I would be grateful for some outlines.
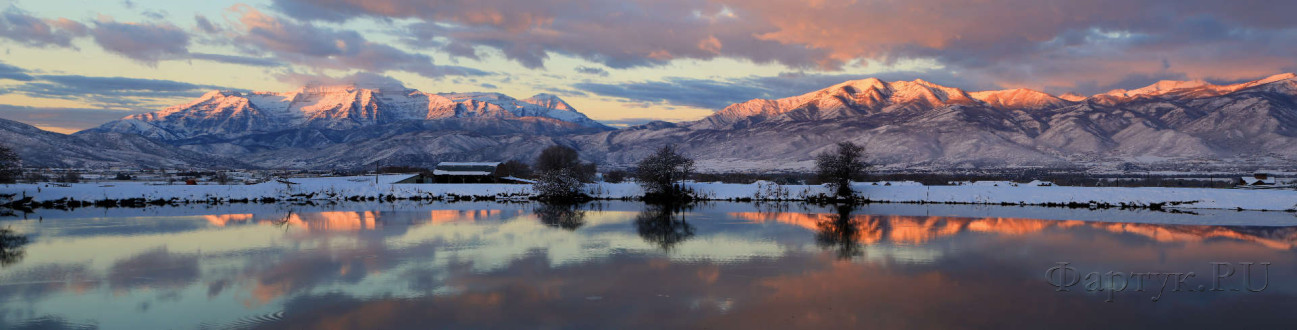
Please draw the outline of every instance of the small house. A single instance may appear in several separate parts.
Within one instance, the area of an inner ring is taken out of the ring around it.
[[[1271,186],[1276,184],[1277,180],[1265,173],[1255,173],[1252,177],[1241,177],[1238,183],[1241,186]]]
[[[442,162],[437,164],[431,173],[422,173],[397,182],[398,183],[439,183],[443,184],[452,183],[462,184],[505,183],[532,183],[532,181],[508,176],[499,175],[499,168],[500,162]]]

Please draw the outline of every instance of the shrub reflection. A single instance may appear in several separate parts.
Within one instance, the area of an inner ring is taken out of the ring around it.
[[[573,203],[547,203],[542,203],[533,210],[534,214],[539,218],[542,223],[548,226],[559,228],[571,231],[582,227],[585,223],[586,211],[582,209],[581,204]]]
[[[862,233],[859,221],[852,218],[851,214],[855,208],[852,204],[839,204],[835,206],[836,212],[826,220],[822,220],[816,223],[817,229],[815,236],[816,243],[823,248],[836,250],[839,258],[844,259],[849,259],[863,254],[863,248],[860,239]]]
[[[668,251],[694,235],[694,227],[687,222],[683,214],[691,205],[680,203],[668,203],[664,204],[647,204],[644,210],[635,218],[635,223],[638,234],[648,242],[657,245],[664,251]]]

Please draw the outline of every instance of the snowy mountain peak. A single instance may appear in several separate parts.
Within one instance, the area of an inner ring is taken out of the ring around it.
[[[241,92],[228,90],[213,90],[203,94],[199,99],[206,99],[226,97],[239,97],[243,95]]]
[[[1088,97],[1075,93],[1068,92],[1058,96],[1058,98],[1069,101],[1076,102],[1082,101],[1088,98]]]
[[[863,91],[871,89],[882,89],[886,88],[888,83],[876,78],[866,78],[868,79],[852,80],[841,83],[825,89],[826,90],[840,90],[846,87],[850,87],[851,90],[859,91]]]
[[[570,111],[575,111],[575,109],[569,104],[556,95],[544,93],[539,93],[527,99],[521,100],[523,102],[536,105],[547,108]]]
[[[920,85],[931,88],[949,88],[947,87],[932,83],[922,79],[916,79],[912,81],[912,83]]]
[[[1034,90],[1023,88],[995,91],[987,91],[968,93],[971,97],[994,107],[1005,108],[1038,108],[1057,105],[1066,103],[1068,100],[1054,96],[1050,94]]]
[[[1132,91],[1133,92],[1149,93],[1153,92],[1166,91],[1189,88],[1195,88],[1209,85],[1206,81],[1198,79],[1200,80],[1182,81],[1162,80],[1148,86]]]
[[[315,84],[313,85],[307,85],[298,89],[297,92],[302,93],[314,93],[318,94],[327,93],[351,93],[359,88],[352,84],[332,85]]]
[[[1248,83],[1254,85],[1260,85],[1285,80],[1291,80],[1297,78],[1297,74],[1291,73],[1283,73],[1274,75],[1255,81]]]
[[[772,120],[787,121],[821,120],[859,116],[869,113],[920,110],[949,105],[972,104],[978,102],[961,89],[945,86],[922,80],[888,82],[874,78],[847,81],[819,90],[796,96],[774,100],[756,99],[731,105],[702,120],[691,123],[703,127],[725,127],[745,120],[754,121]]]
[[[1129,98],[1164,95],[1174,93],[1187,93],[1201,97],[1222,95],[1257,86],[1265,85],[1277,82],[1297,80],[1297,75],[1290,73],[1283,73],[1274,75],[1254,81],[1228,85],[1215,85],[1202,80],[1179,81],[1169,80],[1162,80],[1148,86],[1132,90],[1117,89],[1095,96],[1106,99],[1113,98]]]
[[[820,90],[796,96],[773,100],[756,99],[730,105],[708,117],[689,124],[707,128],[721,128],[767,121],[808,121],[838,119],[901,111],[922,111],[955,106],[986,107],[1003,110],[1017,110],[1055,108],[1089,100],[1086,96],[1071,94],[1056,96],[1044,92],[1023,88],[993,91],[969,92],[919,79],[908,81],[888,82],[875,78],[846,81]],[[1268,89],[1297,91],[1297,75],[1289,73],[1276,75],[1247,83],[1223,86],[1215,85],[1202,80],[1180,81],[1165,80],[1134,90],[1115,90],[1094,96],[1093,102],[1116,104],[1130,99],[1146,97],[1170,97],[1174,95],[1197,98],[1225,95],[1256,86],[1266,85]],[[1274,83],[1292,80],[1292,84],[1278,85]]]
[[[171,140],[210,136],[228,138],[302,128],[342,130],[407,121],[421,121],[454,118],[496,118],[504,120],[531,117],[569,123],[579,128],[609,129],[608,127],[589,118],[556,96],[543,94],[521,101],[500,93],[455,93],[429,94],[393,85],[388,88],[361,88],[354,84],[339,85],[308,85],[291,92],[260,92],[244,93],[225,91],[212,91],[191,102],[151,113],[130,116],[101,126],[95,130],[111,132],[134,133],[157,139]]]

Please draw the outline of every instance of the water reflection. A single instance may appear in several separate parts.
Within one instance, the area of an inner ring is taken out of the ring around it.
[[[575,230],[585,224],[585,212],[582,208],[582,204],[574,203],[555,203],[545,202],[539,204],[533,211],[541,222],[549,226],[560,228],[567,230]]]
[[[692,206],[687,204],[673,203],[666,204],[649,204],[636,216],[635,223],[638,234],[646,241],[658,246],[664,251],[668,251],[682,242],[694,236],[694,227],[688,223],[683,213]]]
[[[863,249],[861,244],[862,234],[859,221],[851,216],[855,207],[850,204],[839,204],[834,207],[837,212],[826,219],[818,220],[815,225],[817,229],[815,237],[817,243],[822,247],[836,250],[839,258],[844,259],[849,259],[863,254]]]
[[[450,328],[933,328],[1152,327],[1220,324],[1224,312],[1248,320],[1243,326],[1296,321],[1297,271],[1297,228],[1137,224],[991,217],[945,217],[872,214],[869,207],[759,207],[751,204],[657,205],[618,203],[596,206],[458,203],[408,206],[388,205],[351,210],[291,206],[263,209],[248,207],[217,212],[147,218],[89,217],[39,221],[7,220],[5,236],[23,232],[25,260],[0,268],[0,328],[94,325],[103,328],[422,328],[431,326]],[[1040,277],[1046,268],[1065,260],[1086,271],[1196,271],[1210,286],[1210,261],[1272,262],[1271,287],[1260,293],[1171,293],[1155,304],[1144,293],[1124,292],[1109,304],[1103,294],[1058,293]]]
[[[7,266],[21,261],[25,255],[24,247],[30,242],[27,237],[19,234],[8,228],[2,228],[0,231],[0,267]]]
[[[1103,222],[1068,220],[1046,220],[1015,218],[969,218],[930,216],[907,216],[862,214],[849,216],[849,221],[842,220],[846,215],[836,207],[837,213],[777,212],[730,212],[728,216],[756,223],[774,222],[793,225],[822,232],[836,233],[836,237],[844,239],[852,237],[857,241],[866,245],[884,243],[920,245],[939,238],[954,236],[967,232],[988,233],[1015,236],[1023,236],[1048,230],[1086,227],[1114,233],[1141,236],[1159,242],[1201,242],[1214,239],[1228,239],[1252,242],[1270,248],[1287,250],[1297,248],[1297,226],[1220,226]],[[824,225],[842,224],[836,227]]]

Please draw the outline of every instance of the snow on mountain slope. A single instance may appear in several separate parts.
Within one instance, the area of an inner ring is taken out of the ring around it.
[[[797,96],[775,100],[753,100],[729,106],[713,115],[689,124],[704,128],[719,128],[738,124],[769,120],[784,121],[827,120],[838,118],[848,118],[873,113],[885,113],[959,104],[969,104],[977,102],[963,90],[942,86],[921,80],[893,82],[889,83],[875,78],[843,82],[820,90]]]
[[[1143,160],[1165,160],[1167,164],[1225,163],[1227,159],[1297,159],[1297,75],[1286,74],[1238,84],[1214,85],[1199,81],[1180,82],[1162,81],[1143,88],[1084,97],[1069,95],[1065,98],[1027,89],[975,92],[970,93],[920,80],[892,82],[870,79],[850,81],[802,95],[776,100],[757,99],[732,105],[704,119],[677,125],[650,125],[597,134],[590,138],[591,152],[613,163],[629,164],[653,148],[671,143],[700,158],[700,164],[725,164],[740,160],[774,166],[781,164],[810,164],[813,155],[840,141],[852,141],[865,146],[875,164],[892,166],[967,167],[1025,166],[1136,162]]]
[[[991,106],[999,108],[1010,108],[1023,109],[1053,107],[1069,104],[1068,100],[1045,93],[1028,89],[1021,88],[1017,89],[994,91],[986,91],[969,93],[970,96]]]
[[[0,119],[0,143],[10,147],[18,153],[25,167],[82,168],[136,167],[151,168],[204,167],[247,167],[245,165],[225,157],[187,151],[132,134],[95,132],[75,135],[67,135],[45,131],[30,125],[4,119]]]
[[[1120,89],[1107,92],[1103,94],[1121,97],[1134,97],[1144,95],[1157,95],[1164,94],[1171,91],[1203,87],[1214,87],[1214,86],[1202,80],[1184,81],[1161,80],[1151,85],[1133,90],[1124,90]]]
[[[232,138],[240,136],[301,128],[345,130],[404,121],[431,120],[450,118],[485,117],[512,119],[527,117],[550,118],[591,128],[603,129],[607,127],[583,115],[557,96],[541,94],[525,100],[518,100],[499,93],[455,93],[433,94],[402,88],[359,88],[353,85],[335,86],[307,86],[291,92],[259,92],[245,93],[225,91],[212,91],[192,102],[155,112],[131,116],[102,125],[93,131],[131,133],[162,140],[179,140],[203,137]]]
[[[1134,90],[1083,97],[1076,95],[1056,96],[1027,89],[969,92],[920,80],[891,82],[874,79],[852,80],[802,95],[774,100],[756,99],[731,105],[702,120],[680,123],[658,122],[612,131],[580,114],[556,96],[543,94],[520,100],[497,93],[426,93],[400,88],[311,87],[285,93],[210,93],[192,103],[113,122],[87,132],[131,132],[162,140],[192,152],[235,156],[251,165],[276,168],[364,168],[375,163],[426,166],[439,161],[501,161],[511,159],[531,159],[546,146],[558,144],[576,147],[587,160],[614,167],[630,166],[662,145],[674,144],[712,170],[808,169],[814,154],[831,150],[836,142],[851,141],[865,146],[871,162],[885,168],[968,168],[1116,164],[1158,161],[1174,169],[1195,164],[1290,164],[1297,159],[1297,75],[1285,74],[1240,84],[1216,85],[1199,82],[1162,82]]]

